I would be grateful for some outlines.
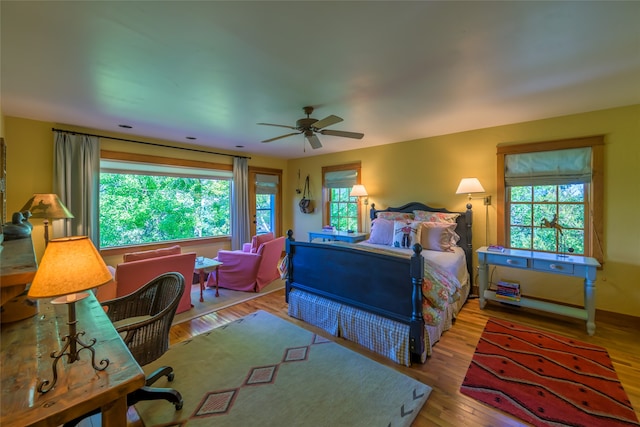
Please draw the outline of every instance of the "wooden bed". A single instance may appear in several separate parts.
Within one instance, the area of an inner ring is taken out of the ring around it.
[[[414,244],[412,257],[395,256],[364,249],[356,245],[339,242],[323,243],[296,241],[290,229],[286,243],[288,266],[286,288],[286,297],[289,304],[289,314],[320,327],[335,335],[360,343],[375,351],[380,346],[386,346],[385,337],[398,333],[397,344],[393,350],[379,353],[387,356],[399,363],[409,365],[412,361],[424,362],[426,355],[430,354],[431,343],[426,329],[422,311],[423,297],[422,288],[425,260],[422,255],[422,246]],[[465,252],[467,272],[471,272],[472,251],[471,240],[472,213],[470,209],[460,213],[455,230],[460,237],[458,244]],[[416,210],[450,213],[447,209],[434,208],[418,202],[412,202],[400,207],[378,210],[372,205],[370,218],[375,219],[379,212],[412,212]],[[309,301],[303,311],[291,302],[294,296]],[[388,324],[388,330],[382,330],[379,337],[363,337],[369,334],[376,334]],[[363,323],[355,325],[354,317],[364,317]],[[340,324],[339,318],[345,319],[349,325]]]

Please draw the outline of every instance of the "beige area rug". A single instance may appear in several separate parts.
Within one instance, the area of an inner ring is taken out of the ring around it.
[[[237,291],[221,288],[219,288],[219,296],[215,298],[215,288],[205,288],[203,295],[204,302],[200,302],[200,288],[199,284],[193,284],[191,290],[191,300],[194,307],[182,313],[176,314],[174,318],[173,325],[191,320],[197,317],[217,311],[233,305],[253,299],[284,288],[285,284],[285,280],[277,279],[265,287],[258,293],[252,292]]]
[[[262,427],[277,426],[350,426],[410,426],[431,392],[431,387],[267,312],[259,311],[172,347],[158,360],[144,367],[145,372],[149,373],[159,366],[173,366],[176,378],[170,384],[164,377],[155,384],[160,387],[172,387],[180,391],[184,400],[184,408],[177,412],[173,405],[165,401],[141,402],[135,406],[146,427],[171,426],[258,426]]]

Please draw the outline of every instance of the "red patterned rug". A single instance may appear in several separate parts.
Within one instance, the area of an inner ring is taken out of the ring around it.
[[[486,325],[475,352],[460,391],[469,396],[537,426],[639,426],[638,419],[620,382],[605,348],[501,320],[490,319]]]

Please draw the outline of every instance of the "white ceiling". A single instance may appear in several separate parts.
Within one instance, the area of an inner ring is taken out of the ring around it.
[[[196,144],[216,149],[294,158],[384,144],[493,126],[640,103],[640,2],[582,1],[483,2],[375,1],[237,1],[233,2],[211,1],[1,1],[1,104],[2,114],[123,133],[134,137],[152,137],[187,143],[186,136],[197,137]],[[266,144],[259,141],[292,131],[282,128],[256,125],[260,122],[294,125],[305,105],[315,106],[317,120],[334,113],[345,121],[327,129],[365,133],[363,140],[320,135],[323,147],[313,151],[300,134]],[[119,123],[133,126],[130,130],[120,129]]]

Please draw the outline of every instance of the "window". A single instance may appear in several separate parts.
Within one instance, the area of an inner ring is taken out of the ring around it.
[[[360,162],[351,164],[326,167],[322,167],[323,181],[323,224],[332,226],[341,231],[354,230],[358,230],[359,228],[361,213],[358,198],[349,196],[353,185],[360,183]]]
[[[498,183],[504,187],[498,190],[498,241],[507,247],[557,253],[593,256],[602,260],[602,185],[603,137],[586,138],[528,144],[498,146]]]
[[[585,238],[587,230],[588,213],[585,195],[588,187],[586,184],[563,185],[507,186],[510,217],[510,224],[507,229],[508,235],[508,246],[513,248],[562,253],[572,252],[578,255],[585,255],[587,247]]]
[[[255,220],[256,229],[254,234],[262,234],[270,232],[275,232],[276,228],[276,195],[278,194],[279,180],[279,175],[275,175],[256,173],[255,178],[256,205]]]
[[[226,236],[230,235],[231,170],[213,169],[214,165],[201,162],[178,162],[174,159],[164,159],[153,157],[145,157],[146,162],[104,158],[104,154],[101,163],[99,203],[100,209],[100,243],[101,249],[171,241]],[[182,163],[189,166],[175,164]]]

